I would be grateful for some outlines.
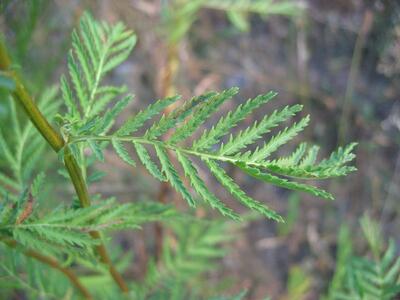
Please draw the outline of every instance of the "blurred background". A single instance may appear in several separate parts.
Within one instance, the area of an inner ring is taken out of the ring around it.
[[[70,45],[70,31],[76,26],[83,11],[88,10],[97,18],[112,22],[121,21],[136,32],[139,42],[128,60],[119,67],[108,80],[126,84],[136,97],[130,110],[131,114],[159,98],[174,94],[182,94],[186,99],[209,90],[221,90],[233,86],[241,88],[235,104],[270,90],[279,92],[277,100],[256,112],[255,118],[265,114],[277,107],[297,103],[304,104],[303,115],[311,114],[311,124],[298,139],[319,145],[324,156],[338,146],[354,141],[358,142],[356,164],[358,171],[345,178],[318,183],[336,196],[336,201],[330,202],[255,182],[234,169],[229,173],[255,198],[266,203],[286,217],[287,223],[279,224],[263,219],[250,220],[235,236],[227,254],[218,264],[216,270],[206,276],[213,283],[223,280],[229,291],[238,292],[248,288],[248,299],[263,299],[267,294],[273,299],[319,299],[326,291],[335,268],[338,234],[342,224],[347,224],[356,253],[363,253],[366,247],[359,224],[360,219],[366,212],[379,223],[385,239],[391,237],[400,249],[400,151],[400,1],[388,0],[310,0],[298,1],[136,0],[28,1],[0,0],[0,24],[24,77],[35,94],[45,86],[58,83],[59,77],[66,70],[66,54]],[[159,197],[158,184],[140,170],[126,166],[110,151],[106,164],[98,165],[109,174],[100,184],[93,185],[91,192],[117,196],[122,201],[128,201],[137,195],[153,199]],[[134,252],[136,264],[131,269],[132,277],[140,277],[147,256],[153,252],[154,236],[153,228],[145,228],[143,232],[124,234],[116,238],[124,248]],[[233,206],[238,206],[215,185],[216,194]],[[285,155],[292,147],[287,145],[279,154]],[[176,195],[168,193],[169,201],[174,201]],[[232,103],[223,107],[225,111],[231,108]],[[61,186],[59,193],[69,193]]]

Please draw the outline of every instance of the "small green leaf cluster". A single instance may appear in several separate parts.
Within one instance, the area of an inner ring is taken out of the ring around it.
[[[72,48],[69,53],[67,63],[69,77],[61,76],[60,85],[63,99],[67,108],[67,112],[64,116],[58,115],[58,119],[62,126],[61,131],[66,139],[70,135],[77,135],[89,133],[104,134],[108,132],[118,115],[127,105],[133,99],[133,95],[124,95],[127,87],[104,84],[104,78],[106,74],[126,60],[136,43],[136,36],[121,23],[110,26],[106,23],[96,22],[90,14],[85,13],[80,22],[79,30],[72,33]],[[82,150],[81,148],[71,147],[81,165],[87,164],[83,157],[79,154]],[[103,159],[101,150],[93,143],[88,142],[92,150],[96,154],[98,159]],[[117,103],[111,107],[113,101]]]
[[[35,202],[37,192],[31,193],[25,190],[15,202],[7,197],[1,202],[0,213],[0,235],[2,239],[12,238],[25,247],[38,250],[44,253],[55,255],[62,253],[81,256],[93,256],[92,250],[94,245],[98,244],[99,240],[95,240],[88,234],[93,231],[107,232],[113,230],[130,229],[139,229],[141,224],[156,221],[168,220],[177,216],[173,209],[169,206],[154,202],[135,202],[123,204],[117,204],[114,199],[102,200],[97,204],[84,208],[65,207],[61,206],[48,212]],[[44,180],[41,175],[32,186],[32,191],[39,191]]]
[[[400,294],[400,257],[396,250],[395,240],[390,239],[385,250],[385,242],[382,238],[382,234],[379,224],[373,220],[366,214],[360,221],[362,230],[369,247],[372,257],[353,255],[352,251],[351,240],[348,230],[341,230],[341,235],[339,240],[338,251],[337,269],[331,284],[328,295],[325,299],[334,300],[365,300],[380,299],[385,300],[396,299]]]

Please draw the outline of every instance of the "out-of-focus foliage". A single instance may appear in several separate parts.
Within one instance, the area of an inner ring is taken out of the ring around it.
[[[297,299],[299,300],[306,299],[307,294],[309,291],[311,287],[311,277],[298,266],[295,266],[291,268],[289,272],[288,285],[287,290],[288,288],[286,299]]]
[[[76,299],[73,295],[74,291],[67,278],[58,271],[32,259],[25,256],[21,253],[4,245],[0,245],[0,251],[2,259],[0,265],[0,283],[1,295],[3,299],[12,299],[15,295],[15,291],[23,291],[24,295],[27,299],[49,299],[53,300],[60,299]]]
[[[242,31],[248,31],[250,27],[249,18],[249,14],[257,14],[264,18],[274,15],[280,15],[290,17],[298,16],[302,11],[302,6],[297,2],[290,0],[281,1],[265,0],[187,0],[165,0],[163,3],[162,18],[163,16],[163,30],[168,36],[169,43],[174,44],[178,43],[189,30],[198,17],[198,13],[202,8],[206,8],[220,10],[226,13],[229,19],[236,28]]]
[[[217,267],[216,260],[224,257],[228,252],[220,246],[231,241],[234,237],[241,225],[233,222],[225,222],[221,220],[215,220],[211,222],[199,220],[185,220],[173,223],[169,222],[169,226],[174,234],[168,237],[164,242],[161,264],[157,264],[151,260],[148,266],[146,276],[143,281],[137,283],[133,289],[135,294],[135,299],[196,299],[207,294],[205,287],[200,279],[209,271],[213,270]],[[239,296],[232,299],[242,299]]]
[[[0,192],[4,195],[8,195],[11,199],[16,200],[20,192],[28,186],[35,175],[42,171],[46,164],[39,164],[38,162],[44,154],[46,149],[42,138],[32,123],[27,120],[22,120],[18,113],[16,104],[13,98],[6,94],[3,99],[7,100],[2,103],[3,108],[7,113],[2,122],[10,125],[0,128],[0,153],[2,172],[0,172]],[[57,88],[53,87],[45,90],[42,94],[38,96],[38,105],[44,115],[51,121],[60,106],[60,101],[57,100]]]
[[[30,43],[39,18],[47,3],[47,0],[41,0],[27,1],[25,5],[17,8],[17,14],[9,14],[6,12],[13,10],[14,6],[18,6],[17,1],[10,1],[6,0],[0,2],[0,12],[6,17],[6,21],[10,27],[14,29],[15,49],[15,53],[13,53],[16,57],[19,62],[23,61],[27,53],[28,49]]]
[[[369,249],[372,254],[372,258],[365,256],[356,256],[352,254],[351,245],[351,241],[348,230],[344,226],[339,237],[338,255],[336,271],[330,286],[329,293],[326,299],[339,300],[351,300],[355,299],[360,300],[380,299],[385,300],[396,299],[400,294],[400,256],[396,252],[396,248],[394,240],[390,239],[386,248],[383,246],[385,245],[379,224],[373,220],[366,214],[360,221],[361,227]]]
[[[299,215],[300,201],[300,197],[298,193],[293,192],[289,195],[288,200],[288,209],[287,213],[285,217],[285,222],[283,223],[279,223],[278,226],[278,234],[282,236],[286,236],[287,235],[293,230],[296,223]]]

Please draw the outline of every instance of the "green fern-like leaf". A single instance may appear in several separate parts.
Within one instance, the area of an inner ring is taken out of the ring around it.
[[[104,78],[110,71],[126,60],[136,43],[136,36],[120,22],[112,25],[95,21],[90,14],[84,13],[81,19],[79,28],[72,33],[72,48],[69,53],[67,62],[68,70],[68,76],[62,76],[60,84],[63,98],[68,111],[62,118],[63,124],[61,131],[67,139],[70,135],[96,134],[101,135],[106,134],[112,127],[117,117],[133,99],[133,95],[123,95],[127,90],[125,86],[112,86],[104,84]],[[82,168],[87,168],[93,161],[83,150],[83,145],[73,145],[69,148]],[[126,162],[134,166],[135,162],[129,155],[123,144],[113,139],[112,144],[117,154]],[[104,160],[104,148],[110,143],[101,143],[92,140],[88,145],[95,157],[99,160]],[[61,159],[64,151],[60,151]],[[89,173],[84,170],[84,174]]]
[[[270,100],[272,94],[256,97],[219,120],[217,124],[209,130],[205,130],[198,140],[193,142],[191,147],[180,145],[184,140],[193,135],[211,114],[217,110],[220,102],[225,101],[236,93],[235,89],[218,94],[212,93],[202,97],[203,101],[190,101],[191,105],[185,105],[181,108],[176,109],[156,122],[141,136],[125,135],[140,128],[140,123],[131,118],[111,135],[107,136],[103,135],[99,136],[90,133],[90,128],[87,135],[70,137],[72,144],[80,142],[97,141],[112,141],[114,147],[122,159],[133,164],[133,159],[122,145],[123,142],[133,143],[141,161],[154,177],[161,180],[167,179],[188,202],[191,206],[195,205],[194,198],[184,184],[172,163],[168,153],[176,154],[178,159],[191,185],[200,197],[224,214],[236,218],[232,210],[227,208],[207,189],[199,176],[194,162],[190,157],[197,157],[203,160],[223,186],[243,204],[262,213],[268,217],[277,220],[282,219],[268,207],[249,197],[239,188],[219,166],[222,162],[234,164],[253,177],[281,187],[307,192],[317,196],[329,199],[334,199],[332,195],[322,190],[304,183],[289,180],[280,176],[304,179],[313,178],[317,179],[342,176],[356,169],[345,164],[355,158],[352,152],[355,144],[340,148],[327,159],[323,160],[319,163],[315,163],[318,148],[313,146],[307,151],[307,145],[303,143],[289,157],[272,160],[267,160],[280,146],[285,144],[304,128],[308,121],[308,116],[304,119],[274,136],[261,147],[243,152],[241,150],[250,146],[280,123],[286,120],[300,110],[301,106],[286,107],[280,111],[276,110],[270,115],[265,117],[234,136],[231,135],[227,143],[222,143],[222,138],[229,134],[230,128],[234,126],[256,107]],[[158,101],[148,109],[141,112],[136,116],[142,121],[147,120],[163,108]],[[147,152],[146,145],[154,149],[162,170],[162,174],[157,164]],[[172,127],[176,127],[174,133],[165,141],[160,137]],[[174,102],[178,99],[169,98],[167,102]]]
[[[77,119],[64,116],[68,145],[82,163],[83,148],[89,146],[97,159],[103,159],[102,152],[109,142],[122,160],[133,166],[136,160],[132,157],[130,148],[135,148],[139,160],[153,177],[161,181],[168,181],[192,207],[196,205],[196,195],[224,215],[238,219],[238,215],[219,200],[208,188],[199,174],[198,162],[203,162],[221,185],[241,203],[245,206],[277,221],[283,220],[277,213],[266,205],[248,196],[230,177],[222,167],[228,163],[236,166],[252,177],[281,187],[305,192],[328,199],[334,199],[331,194],[308,184],[296,181],[300,179],[318,179],[342,176],[356,169],[347,165],[354,157],[353,151],[355,144],[340,148],[327,159],[316,162],[318,148],[314,146],[308,147],[304,142],[288,157],[271,159],[278,149],[286,144],[305,128],[309,121],[308,116],[269,138],[260,146],[256,144],[281,123],[285,122],[302,110],[302,105],[287,106],[273,112],[234,134],[230,131],[255,110],[272,100],[276,93],[272,92],[250,99],[220,118],[210,129],[202,130],[202,126],[217,112],[222,104],[230,100],[238,91],[237,87],[221,92],[211,92],[191,98],[166,114],[160,114],[172,104],[180,101],[178,96],[158,100],[129,119],[111,133],[107,133],[111,129],[115,119],[132,98],[128,96],[119,101],[111,108],[96,115],[92,115],[92,108],[97,99],[90,97],[98,92],[99,80],[95,74],[100,74],[100,79],[107,70],[107,60],[96,64],[90,58],[92,54],[107,51],[116,47],[130,49],[134,42],[133,35],[120,24],[110,27],[97,23],[88,15],[84,15],[79,32],[73,35],[73,52],[70,65],[70,75],[74,88],[74,94],[62,79],[64,97],[67,107],[71,102],[71,98],[77,98],[72,103],[80,103],[81,114]],[[78,69],[86,78],[83,91],[79,91],[80,87],[74,80],[74,69]],[[99,46],[96,40],[110,41],[109,49],[102,49],[104,42]],[[81,94],[88,94],[88,101],[79,101]],[[86,72],[84,64],[92,66]],[[134,135],[140,129],[144,134]],[[108,87],[104,90],[111,91],[113,87]],[[73,105],[69,114],[75,109]],[[182,176],[178,170],[183,170]],[[107,53],[103,57],[110,57]],[[90,70],[95,73],[90,75]]]
[[[253,110],[264,103],[269,102],[274,94],[272,93],[252,99],[220,119],[214,127],[204,131],[189,147],[181,144],[188,138],[196,134],[203,124],[218,108],[220,104],[234,95],[237,91],[232,89],[221,93],[210,93],[193,99],[153,123],[143,136],[135,136],[129,135],[140,128],[140,124],[154,116],[164,108],[163,101],[158,101],[137,115],[138,121],[132,117],[111,135],[96,135],[88,130],[84,136],[70,136],[71,145],[77,143],[111,141],[116,151],[123,160],[133,165],[134,161],[127,149],[123,147],[123,143],[133,144],[138,154],[139,159],[156,179],[169,181],[192,207],[196,202],[173,164],[170,155],[176,155],[185,175],[193,189],[200,197],[224,215],[237,218],[236,214],[228,208],[207,189],[197,170],[196,164],[191,157],[196,157],[203,161],[221,184],[242,204],[261,213],[270,218],[280,221],[283,220],[272,209],[246,195],[221,167],[220,163],[228,163],[236,165],[249,175],[280,187],[306,192],[327,199],[333,199],[332,195],[308,184],[296,181],[296,179],[318,179],[341,176],[355,170],[355,167],[345,165],[354,158],[353,151],[355,144],[340,148],[327,159],[315,164],[318,148],[312,145],[307,152],[307,146],[304,142],[288,157],[267,160],[278,148],[289,141],[308,124],[308,117],[280,132],[265,142],[263,146],[252,150],[242,151],[252,145],[280,123],[286,120],[301,110],[301,105],[288,106],[281,110],[276,110],[235,135],[231,135],[226,143],[221,140],[229,134],[230,129],[235,126]],[[158,159],[158,164],[151,156],[145,147],[152,147]],[[175,131],[165,140],[161,136],[174,127]],[[174,98],[167,98],[166,103],[172,103],[178,100]],[[293,179],[281,177],[282,175]]]
[[[0,208],[0,236],[3,238],[13,238],[25,247],[54,255],[64,253],[82,256],[87,256],[92,255],[92,247],[99,242],[92,239],[88,233],[95,230],[100,231],[106,231],[129,228],[139,228],[141,224],[153,221],[167,220],[177,216],[171,207],[156,203],[146,202],[138,202],[126,204],[118,204],[112,199],[90,207],[76,209],[61,207],[47,213],[43,216],[37,213],[38,210],[34,204],[27,202],[30,198],[33,202],[32,196],[24,192],[15,203],[9,198],[4,199]]]
[[[102,80],[107,73],[125,60],[130,53],[136,42],[136,37],[131,31],[127,30],[122,23],[118,23],[112,26],[102,23],[98,23],[92,18],[90,14],[85,13],[81,20],[79,30],[72,33],[72,49],[69,54],[68,59],[68,67],[71,84],[63,77],[61,81],[63,96],[69,110],[70,118],[77,120],[86,120],[102,112],[109,102],[126,89],[123,88],[101,86]]]

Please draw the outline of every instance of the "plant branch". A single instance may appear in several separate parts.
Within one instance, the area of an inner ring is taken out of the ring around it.
[[[14,99],[21,105],[31,121],[55,152],[59,152],[61,149],[65,148],[64,163],[74,187],[82,207],[86,207],[90,206],[90,200],[87,186],[78,164],[72,154],[68,147],[63,147],[65,146],[65,142],[61,134],[54,129],[40,111],[26,89],[17,73],[11,69],[11,60],[8,55],[5,46],[1,40],[0,42],[0,70],[9,72],[16,84],[16,88],[13,94]],[[128,293],[128,288],[125,282],[112,263],[103,244],[101,244],[95,247],[100,258],[101,262],[107,265],[111,275],[120,288],[124,293]],[[96,231],[93,231],[89,233],[93,238],[100,239],[101,237],[100,233]]]
[[[43,263],[48,265],[53,268],[56,269],[65,275],[70,281],[75,288],[82,294],[84,298],[90,300],[94,299],[86,288],[82,284],[79,279],[71,269],[61,266],[58,261],[51,257],[43,255],[33,250],[24,250],[23,252],[25,255],[35,259]],[[8,246],[15,249],[18,245],[15,240],[4,240],[3,242]]]

